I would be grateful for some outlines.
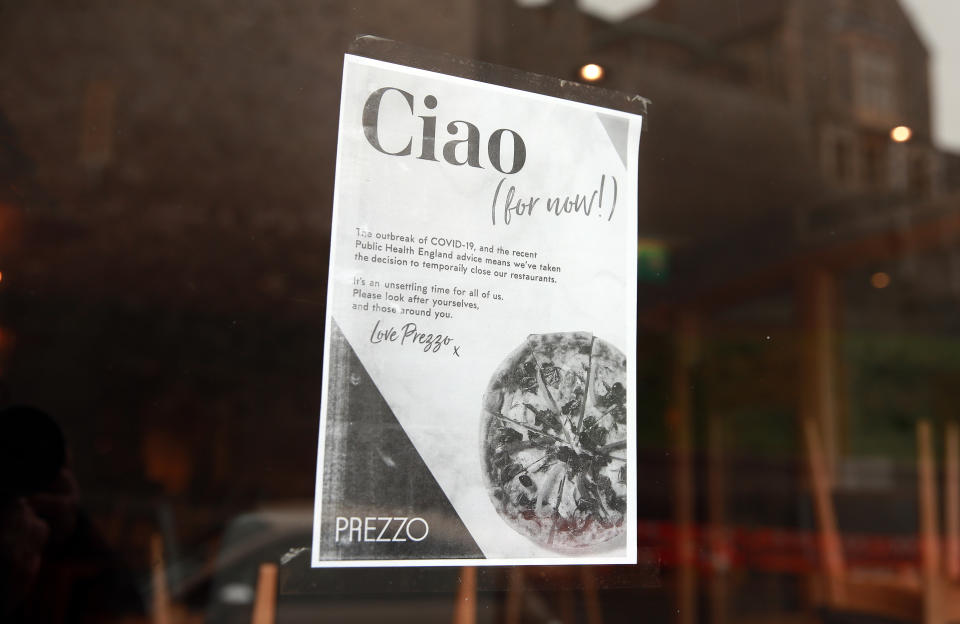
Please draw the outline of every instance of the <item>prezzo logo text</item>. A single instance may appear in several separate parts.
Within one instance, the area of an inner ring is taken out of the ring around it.
[[[423,518],[417,517],[409,518],[405,517],[336,517],[335,524],[335,542],[419,542],[424,540],[430,532],[428,524]]]
[[[438,145],[437,128],[437,116],[432,114],[417,114],[432,111],[438,107],[438,99],[432,95],[427,95],[423,98],[421,111],[413,94],[395,87],[384,87],[374,91],[367,99],[363,109],[362,120],[365,136],[370,145],[381,153],[393,156],[412,156],[416,140],[419,153],[418,159],[439,162],[436,151]],[[466,120],[456,119],[446,123],[441,154],[444,161],[452,165],[481,168],[481,131],[476,125]],[[506,128],[501,128],[493,131],[486,139],[486,161],[496,170],[505,174],[516,174],[525,165],[526,151],[524,140],[516,131]],[[395,119],[398,111],[402,117],[418,117],[422,122],[418,138],[411,131],[404,142],[402,138],[395,144],[383,145],[380,136],[380,124],[381,110],[390,107]],[[511,161],[506,164],[502,152],[506,147]]]

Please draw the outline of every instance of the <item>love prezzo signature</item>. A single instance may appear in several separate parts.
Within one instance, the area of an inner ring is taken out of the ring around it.
[[[453,338],[448,335],[420,330],[415,322],[407,322],[399,327],[391,326],[381,326],[379,319],[373,327],[369,339],[372,344],[394,343],[404,346],[412,346],[421,348],[424,353],[438,353],[444,350],[456,357],[460,357],[460,345],[456,344]]]

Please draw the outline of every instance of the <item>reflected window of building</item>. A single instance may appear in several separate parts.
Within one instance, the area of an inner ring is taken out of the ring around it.
[[[898,104],[896,88],[897,72],[894,60],[882,52],[866,49],[859,49],[853,56],[854,93],[856,113],[862,120],[883,122],[898,115]]]
[[[886,167],[886,155],[885,142],[882,136],[867,135],[862,139],[863,175],[863,183],[866,188],[872,190],[881,190],[884,185],[884,178]]]
[[[908,188],[911,193],[919,195],[926,194],[930,188],[930,170],[928,158],[925,153],[918,153],[911,156],[909,161],[908,178]]]

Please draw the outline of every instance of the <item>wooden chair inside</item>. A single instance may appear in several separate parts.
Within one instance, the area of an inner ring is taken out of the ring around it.
[[[822,443],[816,423],[808,418],[803,425],[808,458],[812,492],[818,527],[818,544],[823,568],[818,603],[835,610],[856,612],[923,624],[941,624],[960,623],[960,424],[953,422],[947,424],[945,434],[945,484],[946,524],[945,539],[941,540],[936,467],[932,428],[928,420],[920,420],[917,425],[918,531],[920,565],[916,575],[885,575],[874,572],[851,570],[846,565],[835,514]]]
[[[602,613],[597,580],[592,566],[543,567],[532,568],[517,566],[510,570],[506,603],[505,624],[520,624],[525,608],[525,599],[530,597],[526,578],[528,573],[536,572],[540,580],[549,583],[553,581],[561,581],[560,586],[579,586],[583,594],[585,615],[587,624],[602,624]],[[559,621],[565,624],[572,624],[577,621],[575,606],[575,589],[559,591],[557,606]]]
[[[927,624],[951,624],[960,623],[960,525],[960,427],[957,422],[948,422],[945,433],[945,469],[944,498],[946,506],[946,529],[944,539],[940,535],[940,512],[937,494],[935,459],[932,428],[928,420],[920,420],[917,427],[919,512],[920,528],[920,550],[923,605],[922,623]]]
[[[821,563],[821,573],[814,584],[814,603],[833,611],[858,613],[909,622],[922,622],[930,624],[938,620],[926,618],[929,611],[934,614],[935,608],[928,608],[928,603],[936,603],[932,592],[925,591],[931,568],[937,565],[936,556],[923,548],[920,576],[884,573],[874,570],[851,570],[846,563],[836,516],[822,438],[816,422],[809,418],[804,420],[803,425],[811,490],[816,518],[818,547]],[[929,444],[929,426],[921,424],[918,428],[918,462],[920,487],[920,538],[923,545],[936,528],[935,496],[933,489],[933,472],[932,455],[924,450],[925,438]]]

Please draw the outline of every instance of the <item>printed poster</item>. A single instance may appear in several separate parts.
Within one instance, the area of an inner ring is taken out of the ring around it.
[[[636,395],[637,179],[641,116],[347,54],[344,68],[334,202],[312,556],[312,566],[537,565],[636,563]]]

